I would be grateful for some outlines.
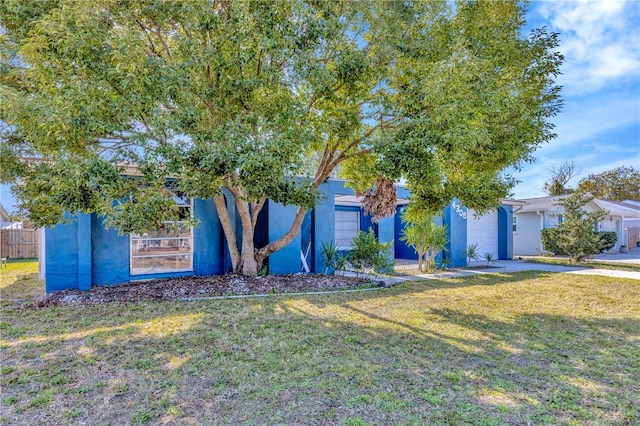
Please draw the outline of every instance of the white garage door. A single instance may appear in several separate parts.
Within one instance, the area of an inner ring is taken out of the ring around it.
[[[467,245],[478,244],[477,252],[482,259],[485,253],[490,252],[494,254],[493,258],[498,260],[498,216],[497,209],[482,216],[477,218],[474,217],[475,212],[470,209],[467,218]]]

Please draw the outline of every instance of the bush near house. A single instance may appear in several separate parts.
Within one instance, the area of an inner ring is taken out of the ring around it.
[[[558,243],[561,230],[558,228],[546,228],[541,231],[543,248],[548,251],[556,255],[567,255],[568,253],[560,247]],[[610,231],[601,231],[597,232],[594,232],[595,237],[598,238],[598,248],[600,252],[611,249],[617,241],[617,233]]]
[[[606,211],[588,212],[582,208],[594,197],[579,191],[564,199],[559,200],[559,204],[564,207],[565,215],[564,221],[554,228],[541,231],[543,245],[545,249],[557,254],[567,254],[573,263],[579,262],[590,256],[596,254],[600,251],[602,236],[593,232],[594,226],[606,216]]]
[[[563,251],[557,243],[559,240],[560,229],[556,228],[546,228],[541,231],[541,239],[544,250],[552,253],[556,255],[566,255],[567,253]]]
[[[378,241],[375,236],[374,231],[370,228],[368,232],[360,231],[352,240],[352,249],[348,254],[348,262],[354,271],[363,273],[374,272],[383,273],[392,271],[395,263],[392,255],[393,242],[389,242],[383,243]]]
[[[612,231],[602,231],[598,232],[595,232],[595,236],[599,238],[599,247],[598,247],[601,252],[613,248],[616,243],[618,239],[617,234]]]

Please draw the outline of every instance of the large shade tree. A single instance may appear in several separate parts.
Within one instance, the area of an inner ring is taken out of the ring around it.
[[[640,170],[633,167],[621,166],[598,174],[594,173],[590,174],[578,183],[579,190],[590,193],[595,197],[609,199],[614,201],[635,200],[640,200]]]
[[[376,218],[389,213],[389,182],[403,178],[412,192],[412,201],[425,210],[439,210],[455,195],[468,206],[483,211],[507,194],[515,181],[501,170],[530,161],[537,146],[554,138],[549,120],[560,108],[559,89],[554,83],[562,57],[555,51],[557,37],[540,28],[523,37],[525,3],[516,1],[387,1],[257,1],[47,0],[7,0],[0,3],[0,56],[2,143],[1,181],[14,183],[14,193],[31,220],[42,227],[59,223],[67,212],[96,212],[120,232],[143,232],[178,216],[167,184],[189,196],[214,200],[236,272],[255,275],[268,255],[288,244],[299,231],[305,213],[317,202],[319,185],[338,171],[355,190],[367,194],[367,206]],[[262,247],[255,247],[253,237],[259,214],[267,199],[299,207],[288,233]],[[241,233],[236,233],[224,204],[234,202],[241,221]]]

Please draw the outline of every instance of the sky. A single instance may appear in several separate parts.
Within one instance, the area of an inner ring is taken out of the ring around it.
[[[523,167],[520,171],[508,170],[520,183],[514,189],[514,198],[526,198],[543,196],[542,186],[550,175],[549,168],[558,168],[564,161],[574,161],[580,174],[568,184],[574,187],[579,180],[591,173],[599,173],[621,166],[630,166],[640,169],[640,0],[606,0],[602,1],[532,1],[529,6],[526,25],[528,29],[546,26],[549,31],[560,33],[559,50],[565,57],[557,83],[563,87],[562,94],[564,106],[559,115],[553,118],[557,138],[539,148],[534,154],[536,161]],[[13,200],[7,186],[0,187],[0,200],[9,211],[13,211]]]
[[[544,26],[550,31],[559,33],[560,43],[559,50],[565,57],[557,83],[562,86],[563,109],[552,121],[557,138],[542,146],[534,153],[535,163],[527,165],[520,171],[510,170],[511,174],[521,182],[514,188],[514,197],[521,198],[544,196],[542,186],[550,175],[549,168],[557,168],[565,161],[574,161],[580,174],[569,182],[569,186],[575,187],[578,181],[591,173],[599,173],[621,166],[630,166],[640,169],[640,0],[628,1],[607,0],[603,1],[532,1],[528,9],[527,28],[538,28]]]

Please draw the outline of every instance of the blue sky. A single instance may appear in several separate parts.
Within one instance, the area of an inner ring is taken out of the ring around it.
[[[553,119],[558,137],[535,152],[536,162],[525,166],[521,171],[510,171],[521,183],[513,190],[516,198],[543,196],[542,186],[549,176],[549,168],[558,167],[565,161],[574,161],[581,172],[569,185],[575,185],[577,181],[591,173],[599,173],[622,165],[640,168],[640,1],[532,1],[529,7],[527,28],[545,27],[560,34],[561,43],[559,49],[566,57],[558,83],[563,86],[562,94],[565,105],[561,113]],[[0,200],[9,211],[13,210],[13,200],[7,186],[1,187]]]
[[[549,167],[558,167],[565,161],[574,161],[581,173],[569,183],[571,187],[590,173],[599,173],[622,165],[640,168],[640,1],[532,1],[529,7],[527,27],[534,28],[546,26],[549,30],[560,34],[560,51],[565,57],[558,82],[563,88],[564,109],[552,121],[556,126],[557,138],[535,151],[536,162],[525,166],[521,172],[510,171],[521,183],[514,190],[516,198],[543,196],[542,186],[549,176]]]

